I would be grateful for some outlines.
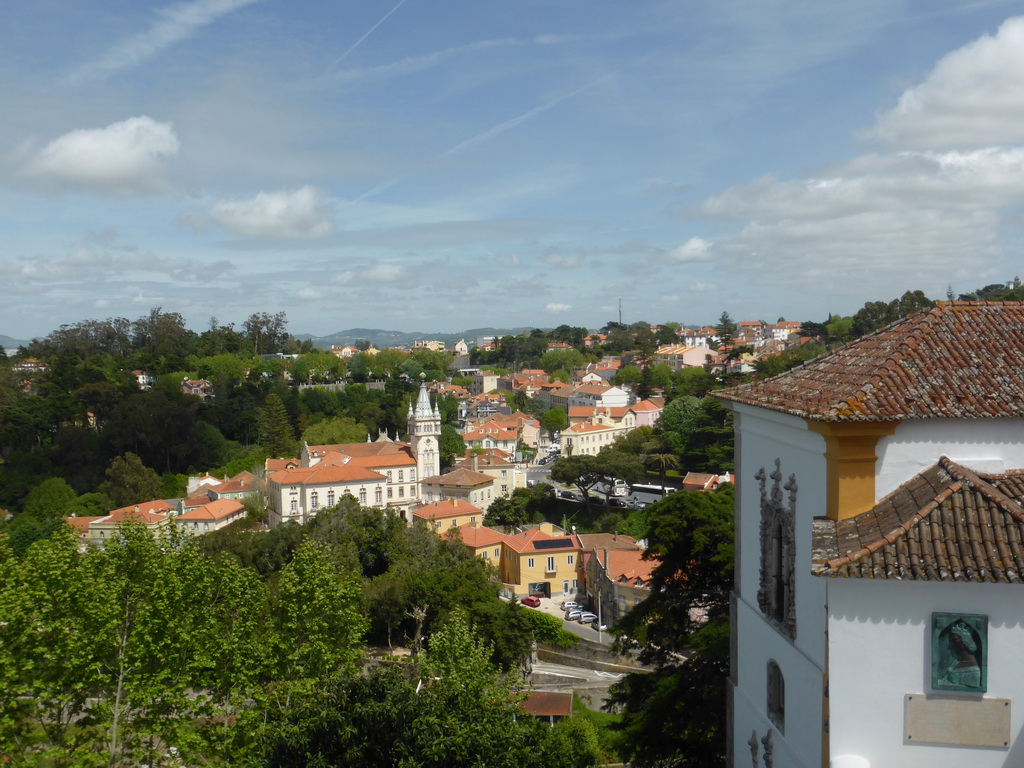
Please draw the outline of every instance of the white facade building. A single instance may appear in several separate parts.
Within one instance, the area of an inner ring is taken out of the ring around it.
[[[1019,361],[1024,357],[1024,306],[1018,303],[949,302],[913,316],[776,378],[731,390],[722,396],[735,415],[737,506],[730,719],[730,763],[734,766],[984,768],[1024,765],[1024,670],[1017,660],[1024,645],[1021,582],[1024,563],[1024,385]]]

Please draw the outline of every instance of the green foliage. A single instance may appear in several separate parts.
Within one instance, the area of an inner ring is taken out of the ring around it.
[[[292,456],[295,452],[295,445],[294,432],[290,423],[283,403],[277,393],[271,392],[267,397],[260,411],[258,427],[258,441],[260,448],[266,452],[269,456],[279,458]]]
[[[540,426],[544,429],[548,431],[551,436],[556,432],[563,430],[568,427],[568,417],[565,410],[559,407],[555,407],[544,412],[540,418]]]
[[[439,450],[441,463],[446,467],[451,466],[455,458],[466,456],[466,446],[462,437],[452,425],[448,424],[443,424],[441,428],[441,433],[439,439]]]
[[[615,479],[621,479],[628,483],[639,482],[646,474],[636,456],[609,448],[606,448],[596,455],[582,455],[559,457],[552,466],[551,477],[555,481],[576,486],[584,497],[588,514],[591,509],[589,491],[600,483],[608,483]]]
[[[615,628],[621,647],[639,646],[641,661],[655,668],[650,675],[629,674],[612,689],[612,704],[623,707],[620,747],[624,757],[639,764],[694,766],[721,764],[725,753],[725,694],[729,653],[729,599],[733,576],[733,487],[727,483],[714,493],[680,491],[649,507],[648,551],[660,561],[652,573],[651,595],[618,622]],[[693,608],[701,608],[700,618]]]
[[[675,399],[666,407],[659,422],[658,428],[665,445],[680,458],[681,467],[689,471],[716,472],[731,470],[734,465],[732,420],[731,413],[722,408],[717,398],[711,397],[700,398],[684,396]]]
[[[324,445],[354,443],[361,443],[366,441],[368,434],[367,428],[350,417],[337,417],[318,422],[307,428],[302,434],[301,440],[311,445]]]
[[[106,479],[100,486],[100,491],[118,508],[161,498],[163,487],[163,481],[155,471],[144,465],[139,457],[133,453],[129,452],[114,459],[106,472]]]
[[[562,620],[557,617],[540,611],[523,608],[518,608],[526,617],[531,627],[536,641],[562,648],[570,648],[578,644],[580,638],[575,634],[564,629]]]

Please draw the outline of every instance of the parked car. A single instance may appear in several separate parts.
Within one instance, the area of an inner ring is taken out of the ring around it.
[[[567,611],[565,615],[565,621],[578,621],[580,616],[584,613],[580,608],[575,608]]]
[[[604,624],[600,624],[598,618],[595,617],[591,622],[592,628],[598,631],[607,631],[608,625]]]
[[[561,609],[567,611],[571,609],[576,609],[582,607],[575,601],[573,601],[565,601],[561,603]]]
[[[521,604],[531,607],[539,607],[540,603],[540,598],[535,595],[531,595],[524,597],[520,600]]]
[[[582,624],[589,623],[596,620],[598,618],[596,614],[589,612],[584,611],[579,615],[578,622]]]

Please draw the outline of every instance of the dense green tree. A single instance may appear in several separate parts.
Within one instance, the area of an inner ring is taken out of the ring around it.
[[[155,471],[144,465],[141,459],[133,453],[129,452],[114,459],[105,473],[106,478],[98,490],[117,508],[154,500],[159,498],[162,490],[162,479]]]
[[[464,457],[466,453],[466,446],[462,437],[452,425],[448,424],[442,424],[439,440],[439,447],[440,459],[443,466],[447,467],[452,466],[454,459]]]
[[[737,326],[727,311],[723,311],[717,323],[714,327],[718,345],[723,346],[727,346],[732,344],[737,330]]]
[[[273,457],[288,457],[294,454],[295,448],[294,432],[288,418],[288,414],[280,397],[272,391],[267,397],[260,411],[258,427],[258,441],[261,448],[269,455]]]
[[[307,428],[302,434],[301,440],[312,445],[322,445],[356,443],[366,442],[368,432],[365,426],[350,417],[339,417],[318,422]]]
[[[260,355],[278,351],[287,339],[287,315],[282,311],[274,314],[259,312],[251,314],[243,324],[243,334],[252,346],[253,354]]]
[[[654,669],[650,675],[630,674],[612,688],[612,705],[622,709],[620,752],[635,765],[695,767],[722,764],[725,757],[725,717],[729,650],[729,600],[733,575],[733,486],[725,484],[716,492],[678,492],[649,507],[648,555],[657,559],[649,597],[620,620],[614,628],[620,648],[638,648],[640,660]]]
[[[592,512],[589,491],[601,483],[609,483],[617,478],[630,483],[641,482],[645,473],[637,457],[630,454],[607,448],[596,455],[580,455],[559,457],[552,466],[551,477],[555,481],[572,485],[579,489],[584,498],[588,514]]]

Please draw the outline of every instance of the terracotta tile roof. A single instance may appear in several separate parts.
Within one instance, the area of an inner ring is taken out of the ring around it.
[[[158,523],[166,519],[166,514],[176,510],[173,505],[164,500],[152,500],[135,505],[131,505],[111,511],[101,522],[115,524],[126,522],[140,522],[146,524]]]
[[[265,462],[265,467],[268,472],[274,472],[286,469],[289,469],[301,467],[301,462],[298,458],[292,459],[276,459],[268,458]]]
[[[605,555],[603,549],[598,549],[594,554],[600,564],[605,565],[609,581],[630,586],[647,587],[649,583],[653,569],[660,565],[660,560],[654,558],[647,560],[643,559],[644,551],[638,548],[630,549],[613,549],[609,548],[607,554],[607,563],[605,564]]]
[[[584,549],[589,550],[601,549],[605,548],[612,549],[636,549],[637,545],[636,540],[629,536],[621,534],[603,533],[596,533],[594,534],[579,534],[578,537],[582,543]]]
[[[444,532],[445,537],[453,536],[453,531],[458,531],[464,544],[469,547],[478,548],[505,542],[506,536],[496,529],[473,523],[469,523],[454,529],[449,529]]]
[[[818,575],[889,579],[1020,583],[1024,562],[1024,471],[1019,470],[997,475],[978,474],[944,457],[937,464],[908,481],[867,512],[842,522],[816,518],[812,536],[812,571]]]
[[[505,537],[506,543],[514,550],[521,553],[541,551],[547,553],[580,549],[578,541],[573,535],[550,535],[536,528],[526,530],[516,534]],[[561,542],[562,546],[538,549],[535,544],[539,541],[550,542],[557,540]]]
[[[425,479],[421,482],[426,485],[443,486],[470,487],[486,484],[493,482],[493,478],[487,475],[464,468],[459,468],[444,474],[431,477]]]
[[[279,485],[312,485],[332,483],[343,483],[365,481],[385,481],[385,476],[371,470],[350,464],[337,466],[322,466],[318,464],[313,467],[279,471],[272,474],[269,479]]]
[[[659,404],[650,399],[646,399],[644,400],[640,400],[629,407],[635,412],[639,412],[658,411],[663,410],[664,406],[663,403]]]
[[[66,518],[65,521],[81,538],[88,538],[89,532],[89,524],[96,521],[104,519],[105,516],[77,516]]]
[[[329,453],[343,453],[353,457],[366,457],[398,454],[408,448],[408,444],[385,441],[378,442],[320,445],[308,445],[310,455],[322,457]]]
[[[528,696],[517,704],[521,711],[525,714],[541,717],[561,716],[568,717],[572,715],[572,693],[549,692],[533,690],[529,692]]]
[[[177,520],[205,520],[218,521],[243,511],[244,507],[240,501],[228,499],[219,499],[190,510],[178,516]]]
[[[466,515],[484,515],[481,509],[463,500],[453,499],[447,499],[426,504],[413,511],[414,516],[424,520],[456,517]]]
[[[1024,355],[1024,302],[940,302],[933,309],[911,315],[844,347],[773,378],[720,393],[721,398],[824,421],[1003,417],[1024,415],[1024,377],[1020,363]]]

